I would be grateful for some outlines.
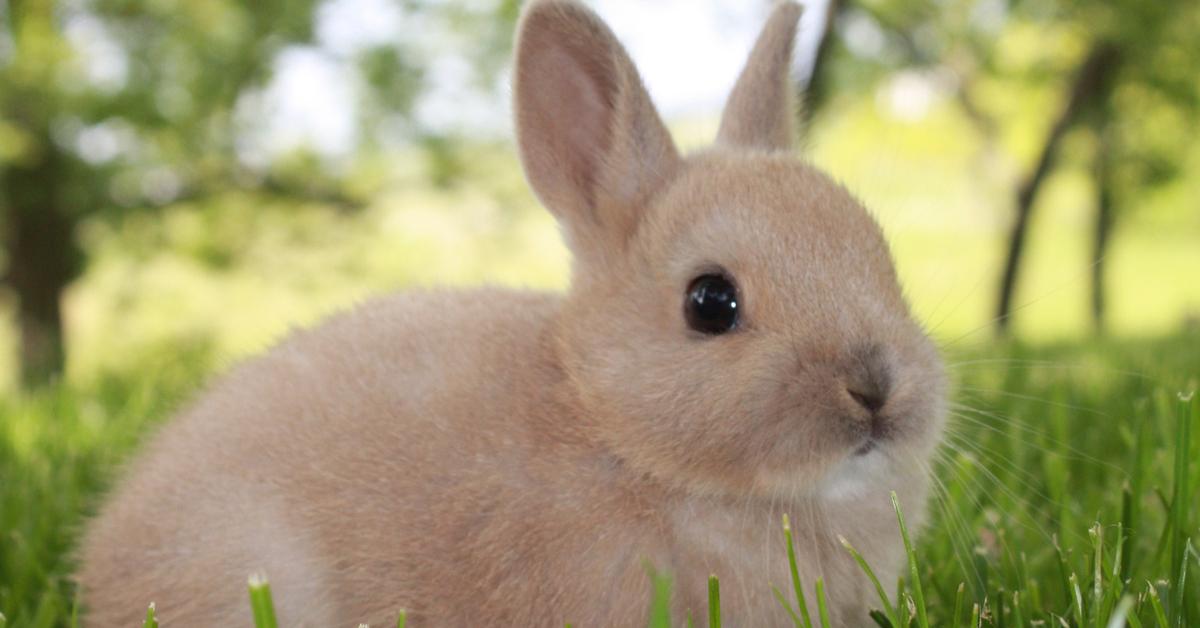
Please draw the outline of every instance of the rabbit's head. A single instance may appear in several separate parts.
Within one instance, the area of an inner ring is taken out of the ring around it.
[[[943,371],[935,348],[909,313],[881,229],[860,204],[841,187],[791,154],[793,107],[787,75],[800,9],[792,2],[775,9],[727,103],[715,147],[683,158],[677,151],[625,51],[604,24],[586,8],[566,0],[540,0],[524,13],[517,48],[514,107],[521,158],[532,188],[559,221],[574,256],[572,283],[560,321],[560,352],[570,377],[599,437],[625,465],[685,489],[716,494],[854,494],[853,485],[881,487],[919,472],[937,441],[943,418]]]

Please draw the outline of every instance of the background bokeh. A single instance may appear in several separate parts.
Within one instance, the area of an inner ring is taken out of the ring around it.
[[[0,225],[4,238],[0,379],[7,390],[43,383],[63,372],[71,381],[136,370],[150,359],[184,353],[208,370],[265,347],[287,330],[380,291],[420,285],[497,283],[561,289],[567,262],[552,221],[526,191],[512,147],[507,59],[519,4],[514,0],[318,0],[243,3],[235,0],[12,0],[0,11]],[[1200,317],[1200,152],[1196,142],[1200,11],[1192,2],[962,0],[812,0],[806,13],[795,68],[797,91],[806,90],[804,154],[859,195],[885,225],[913,306],[941,340],[987,341],[994,332],[1015,217],[1028,208],[1027,235],[1012,284],[1008,333],[1030,341],[1110,334],[1152,336],[1177,332]],[[599,0],[592,3],[627,44],[683,147],[701,148],[714,134],[719,107],[771,3]]]
[[[510,121],[509,57],[519,0],[0,0],[0,611],[12,627],[73,626],[80,610],[71,577],[77,535],[124,464],[159,424],[232,362],[267,348],[289,330],[385,291],[444,284],[564,288],[569,262],[552,219],[529,194],[516,160]],[[1200,538],[1199,498],[1186,495],[1189,451],[1200,451],[1199,405],[1181,401],[1200,381],[1200,3],[1193,0],[807,0],[792,79],[804,103],[802,153],[861,197],[885,227],[913,307],[943,348],[954,385],[945,442],[930,465],[936,489],[920,551],[933,617],[947,618],[962,592],[998,625],[1022,625],[1020,612],[1046,624],[1104,625],[1117,599],[1137,592],[1137,614],[1150,626],[1149,592],[1160,591],[1177,625],[1200,625],[1200,578],[1179,582],[1184,534]],[[767,0],[587,0],[626,43],[681,147],[694,151],[714,137],[720,107],[772,3]],[[1121,578],[1105,580],[1107,605],[1083,600],[1067,574],[1087,592],[1100,563],[1121,563]],[[1091,533],[1120,520],[1104,549]]]

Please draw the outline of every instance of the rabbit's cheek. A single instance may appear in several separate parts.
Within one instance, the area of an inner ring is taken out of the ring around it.
[[[940,439],[945,422],[946,406],[946,388],[944,368],[931,342],[923,337],[907,351],[903,369],[899,369],[894,397],[894,439],[907,455],[916,456],[926,459]]]
[[[743,463],[754,470],[757,486],[771,491],[808,492],[830,467],[844,457],[853,438],[843,427],[844,419],[829,416],[821,410],[822,404],[808,397],[807,403],[798,403],[796,397],[783,397],[771,409],[766,409],[752,421],[746,432],[745,441],[756,443]]]

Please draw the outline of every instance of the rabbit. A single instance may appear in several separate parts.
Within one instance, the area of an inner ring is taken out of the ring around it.
[[[133,626],[152,601],[164,626],[250,626],[245,577],[260,572],[269,577],[281,626],[388,625],[405,609],[411,626],[644,626],[653,596],[651,572],[671,574],[673,621],[706,617],[708,575],[719,576],[725,625],[770,626],[790,623],[771,586],[791,590],[781,517],[791,515],[800,573],[811,600],[815,579],[824,578],[835,625],[865,625],[875,592],[838,538],[854,544],[886,584],[899,576],[904,550],[889,496],[895,490],[914,529],[921,527],[929,479],[926,472],[945,419],[945,374],[937,350],[907,307],[882,230],[850,193],[792,154],[794,109],[787,73],[801,7],[788,1],[774,8],[727,102],[713,147],[681,156],[620,42],[595,14],[573,0],[533,0],[521,15],[515,49],[514,114],[519,156],[531,189],[559,223],[573,258],[566,294],[492,288],[418,291],[380,297],[289,337],[264,355],[237,367],[149,440],[85,532],[78,575],[87,626]]]

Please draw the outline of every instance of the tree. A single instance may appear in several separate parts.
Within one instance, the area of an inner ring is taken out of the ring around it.
[[[1093,115],[1111,96],[1114,79],[1119,67],[1120,49],[1112,43],[1101,41],[1093,45],[1070,85],[1065,105],[1048,132],[1033,168],[1021,183],[1016,194],[1016,213],[1011,229],[999,287],[996,324],[1001,335],[1007,333],[1011,323],[1018,273],[1035,201],[1043,183],[1053,167],[1063,137],[1091,110]],[[1102,247],[1098,246],[1094,250],[1098,256],[1093,264],[1093,279],[1095,287],[1102,284]],[[1107,217],[1103,233],[1097,233],[1097,242],[1107,241],[1111,219],[1111,201],[1102,205]],[[1103,300],[1098,288],[1094,288],[1094,304]],[[1110,162],[1111,154],[1102,157],[1106,163]],[[1100,310],[1093,311],[1098,318]]]
[[[0,6],[0,19],[7,27],[0,37],[0,221],[6,265],[2,281],[15,297],[23,381],[27,384],[43,383],[63,369],[64,353],[61,295],[84,267],[85,257],[77,238],[78,227],[87,220],[136,211],[152,211],[182,199],[202,197],[236,187],[355,205],[355,200],[344,197],[336,181],[289,175],[287,171],[244,158],[241,134],[260,120],[241,120],[245,106],[271,79],[278,55],[291,46],[314,46],[314,30],[322,0],[12,0]],[[424,81],[420,68],[399,35],[396,42],[359,50],[347,64],[357,72],[359,145],[370,150],[386,122],[407,116]],[[404,16],[431,15],[481,39],[473,61],[485,72],[501,57],[518,10],[515,0],[501,0],[467,9],[438,2],[396,0]]]
[[[1193,135],[1196,114],[1200,112],[1200,93],[1193,78],[1188,78],[1200,53],[1194,31],[1200,24],[1200,12],[1194,3],[1148,3],[1124,0],[1113,2],[1066,2],[1063,19],[1073,20],[1091,32],[1091,47],[1069,87],[1064,109],[1048,134],[1037,166],[1018,192],[1017,212],[997,302],[997,330],[1003,334],[1008,332],[1023,240],[1033,202],[1044,177],[1037,174],[1051,165],[1064,129],[1082,125],[1093,137],[1092,168],[1096,202],[1092,252],[1090,312],[1095,330],[1103,331],[1106,308],[1104,283],[1108,247],[1117,216],[1136,205],[1138,197],[1178,175],[1178,165],[1188,145],[1178,139]],[[1160,137],[1150,128],[1163,121],[1176,128],[1175,140]]]
[[[842,24],[865,23],[883,35],[884,45],[871,57],[846,54],[847,45],[837,45],[842,73],[857,75],[858,81],[841,81],[851,88],[867,88],[901,68],[923,68],[949,77],[954,99],[990,146],[1008,121],[988,102],[980,85],[1001,83],[1040,88],[1058,85],[1060,106],[1046,119],[1047,128],[1033,162],[1014,186],[1014,218],[997,287],[996,328],[1001,335],[1009,333],[1030,219],[1046,176],[1056,168],[1062,142],[1071,133],[1089,133],[1093,138],[1093,169],[1096,191],[1096,220],[1094,228],[1091,311],[1097,330],[1103,326],[1105,260],[1114,225],[1150,190],[1175,176],[1200,112],[1200,86],[1194,78],[1195,61],[1200,58],[1200,5],[1192,1],[1144,2],[1137,0],[861,0],[840,3]],[[1028,65],[1017,68],[997,55],[995,43],[1008,29],[1037,29],[1051,43]],[[1078,56],[1068,52],[1078,40],[1084,43]],[[845,28],[835,31],[839,39],[847,36]]]
[[[5,15],[10,40],[0,59],[0,119],[8,139],[0,164],[3,197],[0,203],[8,265],[4,280],[16,296],[23,380],[29,383],[43,382],[61,369],[63,360],[61,293],[82,269],[83,256],[74,231],[82,219],[100,212],[155,207],[229,178],[234,148],[231,116],[239,96],[269,78],[272,57],[282,45],[310,40],[312,1],[298,2],[285,12],[283,2],[181,2],[12,0]]]

